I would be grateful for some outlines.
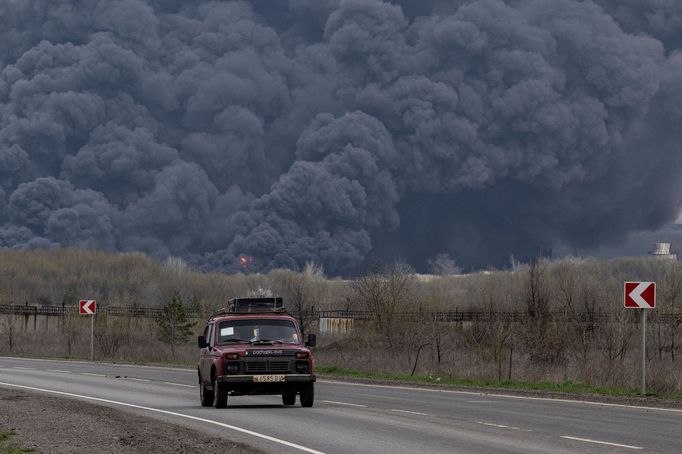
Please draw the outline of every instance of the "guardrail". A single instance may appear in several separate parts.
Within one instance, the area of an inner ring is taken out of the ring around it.
[[[392,315],[398,318],[420,318],[424,320],[443,322],[488,322],[492,321],[515,322],[529,321],[533,318],[528,313],[521,311],[498,311],[494,312],[478,311],[461,311],[457,309],[453,311],[409,311],[397,312]],[[639,321],[638,312],[629,310],[625,312],[552,312],[548,314],[552,319],[576,323],[595,323],[603,320],[622,319],[635,322]],[[69,305],[62,306],[40,305],[0,305],[0,314],[55,316],[78,313],[78,307]],[[103,315],[152,318],[163,314],[163,308],[128,306],[103,306],[98,307],[98,313]],[[372,312],[364,310],[314,310],[304,314],[307,318],[344,319],[349,319],[361,321],[372,319]],[[675,324],[682,324],[682,312],[676,313],[663,313],[652,309],[649,313],[649,319],[652,323]],[[204,315],[189,310],[186,315],[190,318],[203,318]]]

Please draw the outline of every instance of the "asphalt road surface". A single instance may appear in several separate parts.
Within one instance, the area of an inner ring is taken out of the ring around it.
[[[55,392],[186,426],[275,453],[532,453],[682,452],[682,410],[651,408],[537,398],[345,383],[321,380],[316,384],[316,399],[314,408],[282,407],[280,396],[230,397],[227,409],[202,408],[199,404],[196,372],[192,370],[97,363],[0,358],[0,386],[20,385],[26,391]]]

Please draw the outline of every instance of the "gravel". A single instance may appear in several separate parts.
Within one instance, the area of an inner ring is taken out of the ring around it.
[[[0,432],[13,431],[12,443],[25,448],[31,448],[40,453],[138,453],[153,454],[160,453],[245,454],[257,454],[263,452],[250,447],[170,423],[134,414],[108,407],[71,399],[0,388]]]

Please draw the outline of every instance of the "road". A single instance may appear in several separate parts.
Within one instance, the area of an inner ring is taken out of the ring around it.
[[[314,408],[283,407],[279,396],[230,397],[227,409],[201,408],[199,402],[195,370],[79,362],[0,358],[0,386],[18,385],[29,391],[66,393],[67,397],[94,400],[98,403],[161,419],[251,445],[272,453],[505,453],[646,452],[679,453],[682,445],[682,410],[649,408],[457,391],[448,391],[343,383],[320,379],[316,386],[316,399]]]

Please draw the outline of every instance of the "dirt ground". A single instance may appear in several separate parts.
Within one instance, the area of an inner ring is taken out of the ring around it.
[[[257,454],[262,452],[250,447],[169,423],[136,415],[112,408],[75,400],[0,388],[0,433],[11,431],[15,433],[11,440],[13,444],[47,454],[58,453],[138,453],[153,454],[160,453],[245,454]]]

